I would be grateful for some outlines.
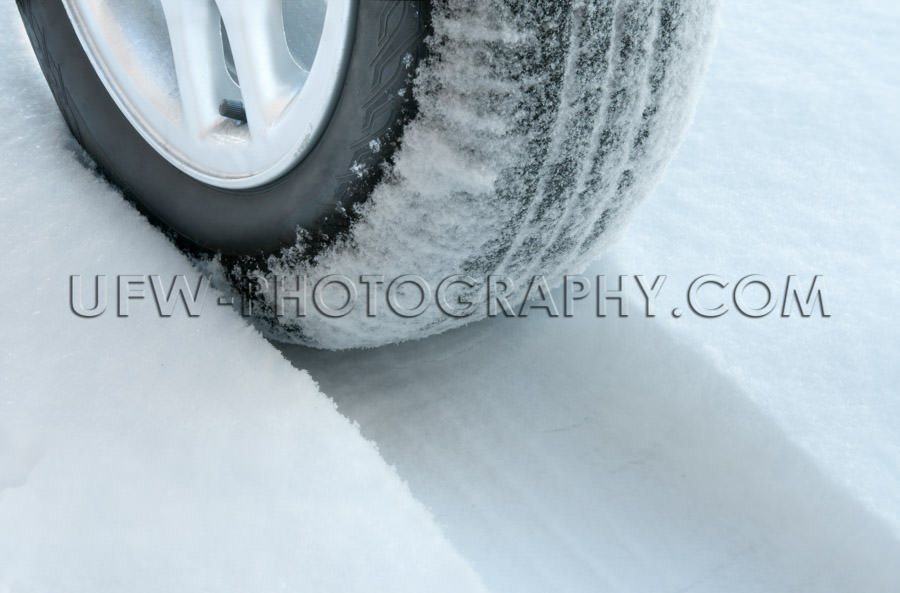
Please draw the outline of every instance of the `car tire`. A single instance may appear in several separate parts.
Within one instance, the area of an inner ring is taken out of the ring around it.
[[[428,3],[408,0],[357,1],[356,17],[342,90],[328,122],[314,147],[294,168],[276,180],[259,187],[236,190],[213,186],[189,176],[158,153],[120,110],[86,53],[62,0],[17,0],[18,7],[45,77],[70,130],[104,174],[151,219],[172,232],[183,245],[230,254],[264,254],[295,243],[298,229],[328,233],[347,226],[346,214],[356,202],[364,199],[381,177],[381,164],[388,160],[405,123],[415,111],[410,89],[416,65],[423,54],[428,22]]]
[[[262,262],[240,257],[219,259],[219,272],[238,285],[248,278],[270,278],[252,293],[258,326],[274,339],[330,349],[373,347],[437,334],[495,314],[528,314],[522,303],[563,282],[564,275],[579,274],[620,233],[636,205],[651,192],[675,153],[692,117],[716,33],[718,0],[446,0],[432,5],[432,37],[415,85],[418,116],[405,127],[403,141],[385,177],[356,211],[356,223],[323,249],[303,241]],[[339,285],[349,279],[355,283],[356,307],[322,312],[316,289],[338,279],[334,298],[339,306],[349,291]],[[485,290],[493,276],[505,281],[509,310],[492,308]],[[306,282],[306,301],[300,308],[282,298],[277,286],[296,288]],[[466,311],[439,306],[445,303],[473,303]],[[442,295],[439,287],[466,278]],[[407,304],[403,311],[392,310],[391,302]]]
[[[153,218],[192,244],[218,253],[196,259],[224,289],[250,302],[257,326],[273,339],[329,349],[373,347],[437,334],[491,315],[484,289],[492,276],[505,279],[512,314],[522,313],[539,276],[552,288],[567,274],[578,274],[617,236],[637,204],[650,193],[673,156],[690,122],[715,36],[719,0],[433,0],[425,11],[423,3],[361,0],[353,50],[342,100],[314,151],[284,177],[264,187],[243,191],[222,190],[197,183],[160,158],[119,112],[84,55],[59,0],[17,0],[42,66],[70,128],[108,176]],[[339,315],[321,311],[315,288],[338,278],[359,284],[362,278],[375,279],[373,301],[366,295]],[[445,299],[476,304],[467,315],[448,314],[435,291],[449,278],[469,278]],[[392,311],[387,292],[400,301],[417,302],[423,283],[397,283],[414,276],[429,287],[415,316]],[[367,103],[383,104],[374,127]],[[409,93],[415,61],[406,56],[423,57]],[[285,308],[284,286],[297,288]],[[399,28],[385,38],[385,24]]]

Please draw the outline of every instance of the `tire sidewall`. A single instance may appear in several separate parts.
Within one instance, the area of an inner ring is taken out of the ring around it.
[[[405,115],[410,108],[412,69],[423,52],[426,11],[423,2],[359,0],[344,84],[327,126],[309,154],[289,172],[271,184],[247,190],[227,190],[203,184],[172,165],[145,141],[117,106],[94,69],[79,40],[61,0],[17,0],[47,81],[73,134],[96,161],[99,169],[149,216],[199,248],[234,254],[265,253],[295,243],[298,228],[313,229],[338,224],[341,214],[366,195],[399,133]],[[368,171],[366,176],[353,171]]]

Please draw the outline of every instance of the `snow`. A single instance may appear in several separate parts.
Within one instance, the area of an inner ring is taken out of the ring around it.
[[[407,480],[414,494],[431,508],[451,539],[494,592],[598,591],[793,592],[896,591],[900,583],[896,562],[900,549],[894,533],[822,471],[795,439],[754,406],[743,386],[700,347],[682,344],[655,319],[553,319],[535,315],[526,319],[497,319],[428,340],[370,352],[328,353],[283,345],[287,356],[308,370]]]
[[[900,591],[900,446],[897,392],[898,212],[893,199],[898,183],[899,5],[883,0],[847,4],[831,0],[730,0],[723,5],[722,29],[693,126],[665,178],[618,244],[586,274],[668,274],[657,317],[491,320],[427,340],[365,352],[330,353],[284,346],[284,354],[313,377],[409,484],[409,491],[304,373],[296,372],[227,309],[212,308],[199,318],[161,320],[141,306],[130,319],[77,320],[66,307],[69,274],[192,273],[189,264],[112,191],[78,163],[8,5],[3,11],[17,33],[4,36],[3,88],[4,136],[0,143],[0,256],[6,276],[0,287],[4,347],[0,371],[0,591],[258,589],[463,591],[485,585],[493,591],[752,592]],[[749,273],[827,277],[832,319],[671,318],[691,279],[712,272],[735,282]],[[456,170],[477,190],[491,178],[461,162]]]
[[[892,2],[772,1],[731,0],[722,6],[722,28],[693,126],[664,180],[617,245],[585,274],[668,276],[656,318],[600,319],[581,312],[574,320],[494,320],[422,342],[368,352],[334,355],[285,346],[288,356],[311,373],[409,481],[413,493],[432,508],[450,538],[495,591],[900,591],[900,482],[900,455],[897,351],[900,243],[897,205],[900,74],[900,5]],[[746,319],[734,313],[717,320],[670,316],[694,278],[714,272],[733,282],[753,272],[775,278],[825,276],[832,319]]]
[[[69,275],[153,274],[198,276],[187,259],[113,190],[82,165],[30,51],[12,2],[1,8],[3,24],[0,109],[5,113],[0,141],[0,239],[2,356],[0,360],[0,588],[1,592],[318,591],[481,591],[480,580],[446,540],[428,512],[410,494],[405,484],[305,373],[294,370],[263,338],[230,310],[207,304],[201,317],[161,319],[149,301],[133,301],[128,319],[109,314],[88,321],[69,312]]]
[[[664,183],[612,255],[617,266],[631,273],[667,273],[674,287],[701,273],[717,273],[735,281],[752,272],[778,279],[796,273],[808,284],[816,273],[825,276],[833,317],[828,320],[779,319],[749,320],[733,314],[711,324],[694,319],[661,320],[679,343],[701,345],[766,414],[770,414],[839,484],[889,524],[895,536],[900,536],[900,414],[898,353],[900,330],[896,308],[900,298],[900,212],[895,201],[900,181],[898,138],[900,134],[900,4],[870,0],[850,6],[839,2],[731,2],[723,17],[725,24],[694,127]]]

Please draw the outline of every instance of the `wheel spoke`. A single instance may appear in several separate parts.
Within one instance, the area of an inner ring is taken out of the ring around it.
[[[259,187],[278,179],[313,150],[328,124],[347,76],[346,64],[351,50],[359,0],[53,0],[62,2],[101,82],[131,125],[155,151],[184,174],[210,186],[240,190]]]
[[[305,72],[294,62],[285,39],[282,0],[216,0],[228,37],[234,61],[251,135],[255,138],[262,138],[287,107],[304,78]]]
[[[194,137],[200,137],[219,121],[218,107],[233,85],[228,78],[224,60],[219,17],[213,0],[161,0],[168,28],[185,124]]]

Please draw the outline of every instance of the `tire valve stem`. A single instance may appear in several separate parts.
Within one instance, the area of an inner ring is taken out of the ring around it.
[[[219,112],[222,116],[236,121],[240,125],[247,124],[247,118],[243,102],[225,99],[222,102],[219,107]]]

